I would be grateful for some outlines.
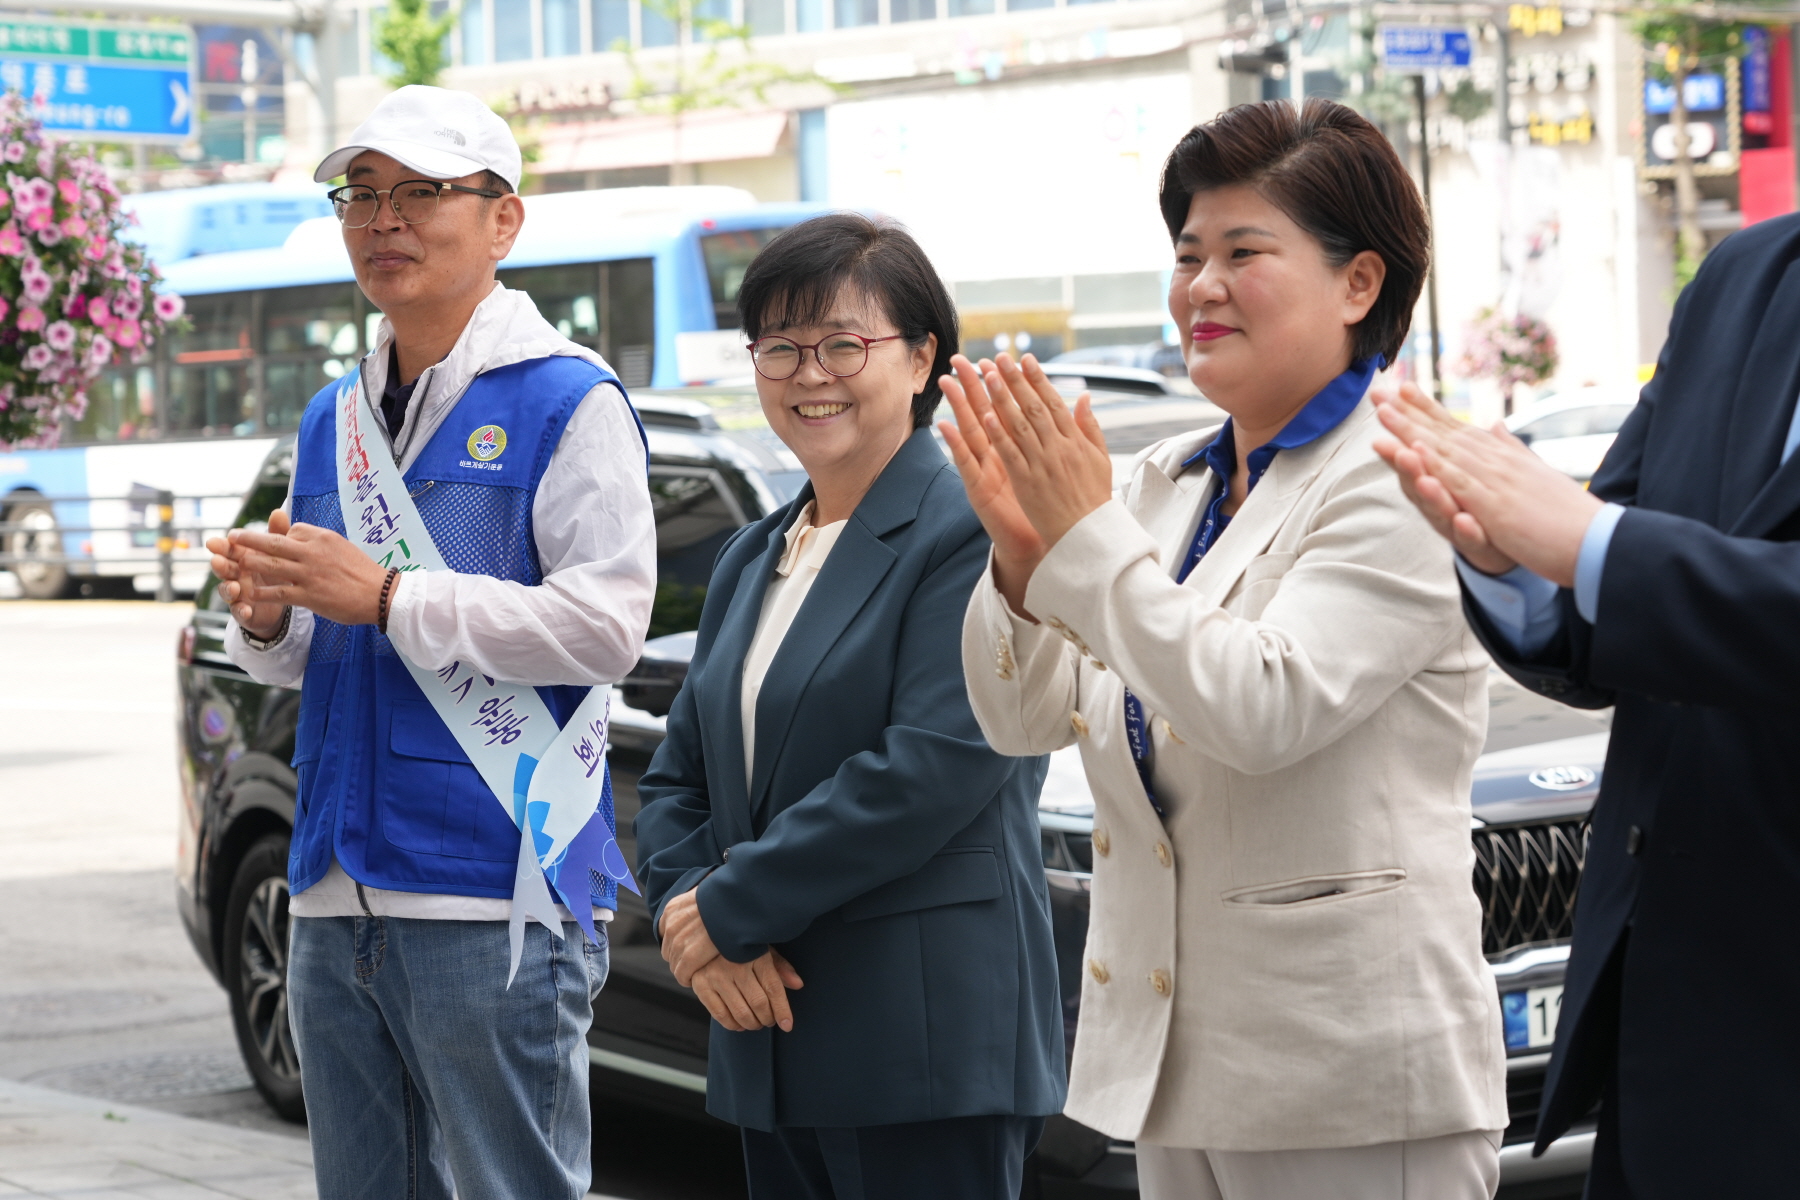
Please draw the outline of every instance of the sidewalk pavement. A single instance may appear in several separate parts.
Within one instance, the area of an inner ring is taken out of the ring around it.
[[[306,1140],[210,1123],[148,1109],[0,1080],[0,1197],[78,1197],[89,1200],[315,1200],[310,1148]]]

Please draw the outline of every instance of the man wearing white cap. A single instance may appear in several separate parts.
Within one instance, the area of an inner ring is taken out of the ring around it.
[[[359,372],[315,395],[300,424],[290,498],[264,532],[238,531],[209,543],[234,620],[225,642],[232,659],[262,683],[303,686],[294,762],[299,787],[289,867],[292,925],[288,986],[321,1198],[579,1198],[590,1184],[586,1033],[607,966],[606,927],[620,882],[635,888],[616,843],[604,755],[607,688],[639,658],[655,586],[655,549],[643,433],[615,375],[598,355],[557,334],[528,298],[494,279],[524,220],[520,152],[506,124],[470,94],[412,85],[392,93],[314,175],[346,182],[331,193],[359,286],[386,317]]]

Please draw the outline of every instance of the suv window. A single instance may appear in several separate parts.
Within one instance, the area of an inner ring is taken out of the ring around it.
[[[658,580],[648,636],[653,637],[696,629],[714,561],[731,534],[750,520],[720,472],[710,468],[652,465],[649,480],[657,537]]]

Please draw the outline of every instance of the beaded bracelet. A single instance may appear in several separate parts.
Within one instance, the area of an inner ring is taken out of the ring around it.
[[[377,625],[380,633],[386,636],[389,613],[389,604],[394,586],[401,572],[398,568],[389,568],[382,586],[378,602],[378,616]]]

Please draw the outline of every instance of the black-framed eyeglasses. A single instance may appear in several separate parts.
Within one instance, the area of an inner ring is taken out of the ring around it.
[[[433,180],[414,179],[400,182],[389,189],[374,189],[364,185],[347,185],[330,191],[326,196],[332,203],[338,218],[346,228],[359,229],[367,226],[374,220],[379,210],[381,196],[387,195],[396,217],[409,224],[420,224],[430,221],[437,211],[441,195],[447,191],[468,193],[490,199],[498,198],[506,193]]]
[[[790,379],[802,365],[805,351],[812,350],[823,370],[836,377],[855,376],[867,363],[869,346],[900,338],[905,335],[890,335],[878,338],[869,338],[846,331],[831,334],[811,345],[803,345],[790,338],[768,335],[750,344],[749,349],[757,372],[766,378],[777,381]]]

